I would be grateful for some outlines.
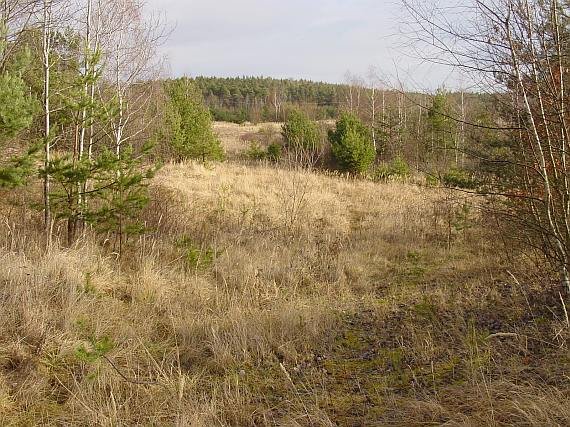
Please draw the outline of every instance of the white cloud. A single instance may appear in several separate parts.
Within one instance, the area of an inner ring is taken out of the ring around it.
[[[395,0],[291,0],[287,1],[267,0],[148,0],[147,8],[164,12],[168,21],[174,23],[176,27],[164,50],[170,61],[173,74],[230,76],[241,75],[261,75],[331,81],[342,81],[346,71],[364,75],[372,64],[388,73],[393,70],[395,61],[405,68],[411,67],[411,60],[402,57],[391,47],[396,44],[400,11]]]

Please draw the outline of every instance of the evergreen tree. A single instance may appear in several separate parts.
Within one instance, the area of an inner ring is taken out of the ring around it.
[[[27,93],[26,85],[20,76],[12,74],[8,72],[0,73],[0,138],[9,138],[13,137],[19,132],[31,126],[36,108],[35,100]]]
[[[165,83],[170,103],[167,107],[165,121],[168,130],[159,136],[170,138],[170,142],[178,160],[189,159],[198,159],[204,162],[208,160],[222,160],[224,156],[223,150],[220,142],[213,132],[212,127],[212,120],[209,110],[203,105],[202,96],[194,84],[188,78],[182,78]]]
[[[5,69],[0,70],[0,149],[5,142],[31,126],[38,106],[33,96],[29,94],[27,86],[22,78],[22,73],[27,67],[30,59],[28,50],[24,50],[21,54],[13,58]],[[7,161],[0,163],[0,187],[13,187],[24,184],[26,179],[32,173],[34,156],[40,147],[36,145],[32,144],[24,154],[9,157]],[[6,46],[5,36],[6,30],[0,27],[0,59],[5,54]]]
[[[331,143],[332,153],[341,168],[344,170],[355,173],[362,173],[368,170],[375,159],[375,152],[370,131],[354,114],[344,113],[336,123],[336,129],[329,131],[329,139]]]
[[[53,101],[61,106],[61,112],[53,116],[58,129],[57,136],[54,128],[53,134],[62,150],[51,158],[41,173],[50,177],[51,184],[49,193],[50,207],[53,219],[66,221],[68,245],[74,241],[79,228],[86,224],[91,225],[96,232],[115,235],[116,249],[121,253],[126,236],[144,231],[142,225],[138,220],[139,213],[148,201],[147,185],[156,168],[143,166],[153,146],[148,144],[137,150],[123,141],[118,151],[114,137],[113,126],[119,114],[117,99],[113,96],[108,100],[92,97],[86,87],[101,85],[101,52],[87,50],[80,54],[75,44],[60,47],[69,50],[65,63],[59,65],[52,73],[54,87],[58,89]],[[95,130],[104,136],[97,138],[97,147],[90,147],[87,136],[91,137]],[[85,69],[79,59],[86,56],[89,67]]]
[[[292,110],[289,114],[287,120],[282,127],[282,134],[289,152],[293,154],[296,162],[306,166],[314,166],[320,158],[322,153],[322,143],[320,130],[315,122],[311,121],[307,115],[298,110]]]
[[[308,116],[299,110],[292,110],[289,114],[287,121],[282,125],[282,134],[286,143],[288,148],[294,150],[298,149],[311,150],[315,150],[319,144],[319,131],[316,123],[310,120]]]
[[[86,221],[94,226],[95,230],[101,233],[109,233],[115,235],[115,245],[119,253],[122,254],[123,244],[128,236],[144,233],[145,229],[144,225],[139,216],[140,212],[149,202],[148,187],[150,180],[154,175],[159,166],[147,167],[145,161],[153,147],[150,143],[144,145],[138,154],[132,146],[124,146],[118,157],[112,150],[104,150],[94,163],[93,168],[98,173],[93,177],[94,189],[90,192],[96,196],[85,214]]]
[[[447,157],[446,152],[454,147],[454,121],[450,118],[451,114],[448,99],[448,95],[446,91],[439,88],[432,100],[432,105],[428,111],[427,118],[429,129],[429,140],[427,149],[428,153],[433,154],[436,149],[444,149],[444,157]]]
[[[110,120],[108,111],[115,112],[114,108],[92,98],[85,89],[88,85],[97,84],[101,76],[99,63],[101,58],[100,52],[91,52],[87,50],[84,54],[89,58],[88,62],[90,66],[82,71],[80,62],[76,60],[70,60],[52,74],[55,82],[61,82],[64,89],[58,90],[58,96],[53,99],[62,106],[62,114],[54,115],[60,129],[65,129],[59,137],[61,146],[67,145],[68,149],[56,156],[51,157],[46,166],[40,173],[49,176],[52,184],[50,188],[49,199],[53,218],[67,221],[67,240],[69,245],[73,242],[78,227],[83,225],[88,194],[95,202],[97,198],[97,190],[88,189],[88,185],[105,165],[98,163],[86,152],[85,139],[86,130],[98,121],[100,125]],[[73,136],[70,142],[65,139],[66,134]]]

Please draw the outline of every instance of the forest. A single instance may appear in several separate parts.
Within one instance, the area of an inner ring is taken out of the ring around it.
[[[328,119],[336,117],[342,97],[343,85],[299,80],[279,80],[270,78],[256,77],[228,78],[202,77],[196,77],[193,81],[201,91],[205,102],[209,108],[215,120],[238,123],[253,122],[283,121],[287,110],[291,108],[303,108],[310,112],[315,119]]]
[[[233,78],[169,75],[160,47],[171,37],[171,24],[136,0],[0,0],[0,425],[352,426],[371,425],[570,425],[570,185],[568,161],[570,3],[566,0],[466,0],[451,8],[417,0],[401,0],[410,40],[421,56],[443,63],[479,83],[469,89],[441,87],[431,92],[407,89],[373,73],[363,78],[350,73],[339,83],[247,76]]]

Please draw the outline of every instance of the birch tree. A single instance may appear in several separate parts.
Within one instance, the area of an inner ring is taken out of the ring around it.
[[[561,285],[570,293],[570,173],[568,166],[568,97],[566,87],[568,83],[570,42],[569,19],[569,2],[562,0],[470,0],[453,9],[447,9],[422,2],[404,0],[404,4],[413,19],[415,30],[415,44],[426,59],[457,68],[479,85],[482,91],[493,92],[498,104],[504,112],[496,123],[488,127],[505,135],[507,139],[515,142],[509,146],[512,157],[502,159],[502,164],[516,171],[509,180],[489,180],[484,194],[500,194],[508,203],[496,206],[496,211],[517,224],[516,232],[521,239],[539,251],[559,273]]]
[[[50,82],[51,74],[51,51],[53,32],[53,24],[52,20],[53,10],[53,0],[43,0],[42,17],[43,15],[42,26],[43,33],[42,42],[43,88],[43,110],[44,118],[43,127],[44,149],[44,167],[46,171],[43,180],[44,210],[44,224],[47,242],[49,246],[51,240],[51,217],[50,194],[50,176],[47,170],[49,169],[51,158],[51,146],[52,142],[51,137]]]

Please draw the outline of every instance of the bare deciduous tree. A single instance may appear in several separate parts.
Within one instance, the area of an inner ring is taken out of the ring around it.
[[[569,19],[569,2],[561,0],[470,0],[453,7],[430,4],[413,0],[402,0],[412,19],[415,36],[412,41],[426,60],[458,68],[479,84],[480,90],[496,94],[496,98],[507,113],[501,116],[493,128],[507,133],[514,142],[512,159],[502,159],[515,170],[513,177],[493,190],[510,202],[499,211],[505,216],[517,222],[522,238],[540,251],[560,273],[562,286],[570,292],[570,171],[568,167],[568,96],[565,88],[568,83],[570,42]]]

